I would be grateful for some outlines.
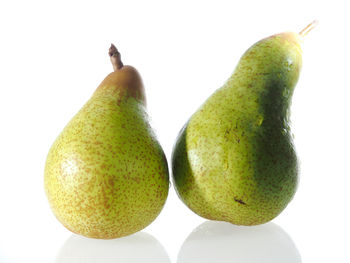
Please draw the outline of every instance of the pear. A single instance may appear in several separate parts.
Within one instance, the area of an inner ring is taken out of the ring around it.
[[[315,26],[314,22],[298,34],[289,32],[274,35],[257,42],[244,53],[232,75],[223,86],[214,93],[192,116],[180,132],[174,147],[172,157],[173,180],[178,196],[195,213],[207,219],[230,222],[239,225],[257,225],[270,221],[281,213],[294,196],[298,181],[298,161],[293,142],[293,138],[290,127],[290,107],[293,91],[298,79],[302,63],[301,48],[302,38]]]
[[[52,146],[48,154],[45,167],[44,184],[50,206],[58,220],[68,229],[78,234],[88,237],[104,239],[110,239],[129,235],[146,227],[157,217],[164,205],[167,197],[169,186],[169,179],[167,162],[162,149],[150,125],[146,110],[144,89],[141,77],[135,68],[123,65],[118,51],[113,44],[109,51],[114,70],[102,82],[88,101],[63,130]]]

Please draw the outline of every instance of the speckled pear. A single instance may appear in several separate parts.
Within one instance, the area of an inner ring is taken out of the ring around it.
[[[146,110],[144,89],[140,75],[134,67],[122,65],[119,51],[112,44],[109,54],[115,71],[108,75],[99,86],[90,99],[65,127],[52,146],[47,156],[44,180],[45,190],[51,207],[58,220],[67,228],[73,232],[88,237],[104,239],[110,239],[129,235],[146,227],[157,217],[164,205],[168,194],[169,182],[167,161],[163,152],[150,125]]]
[[[272,220],[284,209],[294,196],[298,181],[298,163],[290,127],[290,107],[293,91],[298,79],[302,63],[301,46],[302,38],[315,24],[311,24],[299,34],[288,32],[274,35],[258,42],[248,49],[241,58],[234,72],[227,82],[210,97],[189,120],[182,129],[173,150],[172,165],[174,185],[179,196],[190,209],[199,215],[209,219],[229,222],[239,225],[258,225]]]

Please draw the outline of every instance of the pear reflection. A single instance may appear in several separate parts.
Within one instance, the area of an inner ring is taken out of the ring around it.
[[[264,225],[247,227],[241,226],[235,226],[229,223],[223,222],[207,221],[200,225],[191,233],[182,246],[178,255],[177,263],[211,263],[215,262],[226,263],[290,263],[301,263],[301,258],[299,253],[291,238],[276,224],[270,223]]]
[[[139,263],[141,262],[146,263],[150,262],[155,263],[171,263],[165,250],[159,242],[152,236],[146,233],[138,232],[138,233],[122,238],[110,240],[104,240],[92,239],[79,236],[73,235],[66,241],[56,258],[55,263],[105,263]]]

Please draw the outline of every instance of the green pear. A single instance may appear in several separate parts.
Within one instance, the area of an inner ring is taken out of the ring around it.
[[[278,215],[292,199],[296,191],[298,180],[298,162],[294,147],[290,126],[290,107],[293,91],[298,79],[302,63],[300,44],[304,35],[314,26],[314,22],[298,34],[289,32],[273,35],[258,42],[249,48],[241,58],[234,72],[227,82],[210,97],[189,120],[181,130],[173,150],[172,160],[173,180],[178,195],[190,209],[199,215],[208,219],[230,222],[239,225],[256,225],[270,221]]]
[[[150,125],[146,110],[144,89],[140,75],[134,67],[122,65],[119,51],[112,45],[109,53],[115,71],[109,74],[96,90],[91,98],[66,126],[54,143],[49,151],[46,163],[44,181],[46,193],[51,207],[58,220],[67,228],[73,232],[87,237],[109,239],[130,235],[146,227],[157,217],[164,205],[167,197],[169,186],[168,166],[165,156]]]

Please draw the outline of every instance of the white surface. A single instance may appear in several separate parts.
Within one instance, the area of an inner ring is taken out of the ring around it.
[[[221,262],[273,262],[282,254],[277,248],[270,251],[271,261],[263,259],[252,261],[251,254],[258,253],[261,248],[247,239],[251,230],[243,230],[235,237],[236,229],[232,225],[227,242],[238,242],[243,249],[232,254],[225,245],[225,235],[220,235],[220,224],[217,225],[217,241],[205,238],[183,243],[193,230],[205,220],[197,216],[184,206],[171,188],[167,203],[160,216],[143,231],[150,234],[143,243],[137,243],[137,237],[108,242],[88,241],[78,238],[77,243],[70,241],[76,238],[55,219],[49,208],[43,189],[43,171],[46,154],[55,138],[70,119],[88,99],[101,81],[112,69],[107,54],[110,42],[115,43],[121,52],[124,63],[135,66],[142,75],[146,88],[149,112],[160,141],[169,159],[176,136],[183,124],[214,90],[220,87],[230,75],[243,52],[255,42],[266,36],[283,31],[299,31],[316,17],[321,23],[307,38],[304,48],[304,67],[293,98],[292,117],[296,145],[301,163],[300,186],[294,199],[284,212],[273,221],[284,230],[278,230],[287,241],[287,252],[297,256],[289,262],[339,262],[350,262],[348,249],[350,230],[349,223],[350,147],[349,24],[347,1],[218,1],[62,1],[0,1],[0,113],[1,117],[0,144],[1,173],[0,178],[0,262],[60,262],[66,250],[78,256],[82,247],[88,248],[89,261],[82,261],[83,255],[75,261],[73,255],[64,262],[144,262],[155,253],[164,258],[154,262],[199,262],[210,249],[196,254],[186,252],[190,246],[200,247],[221,246]],[[124,249],[136,253],[140,251],[139,258],[109,259],[98,255],[102,250],[113,257],[114,245],[116,250]],[[261,226],[269,243],[269,225]]]

